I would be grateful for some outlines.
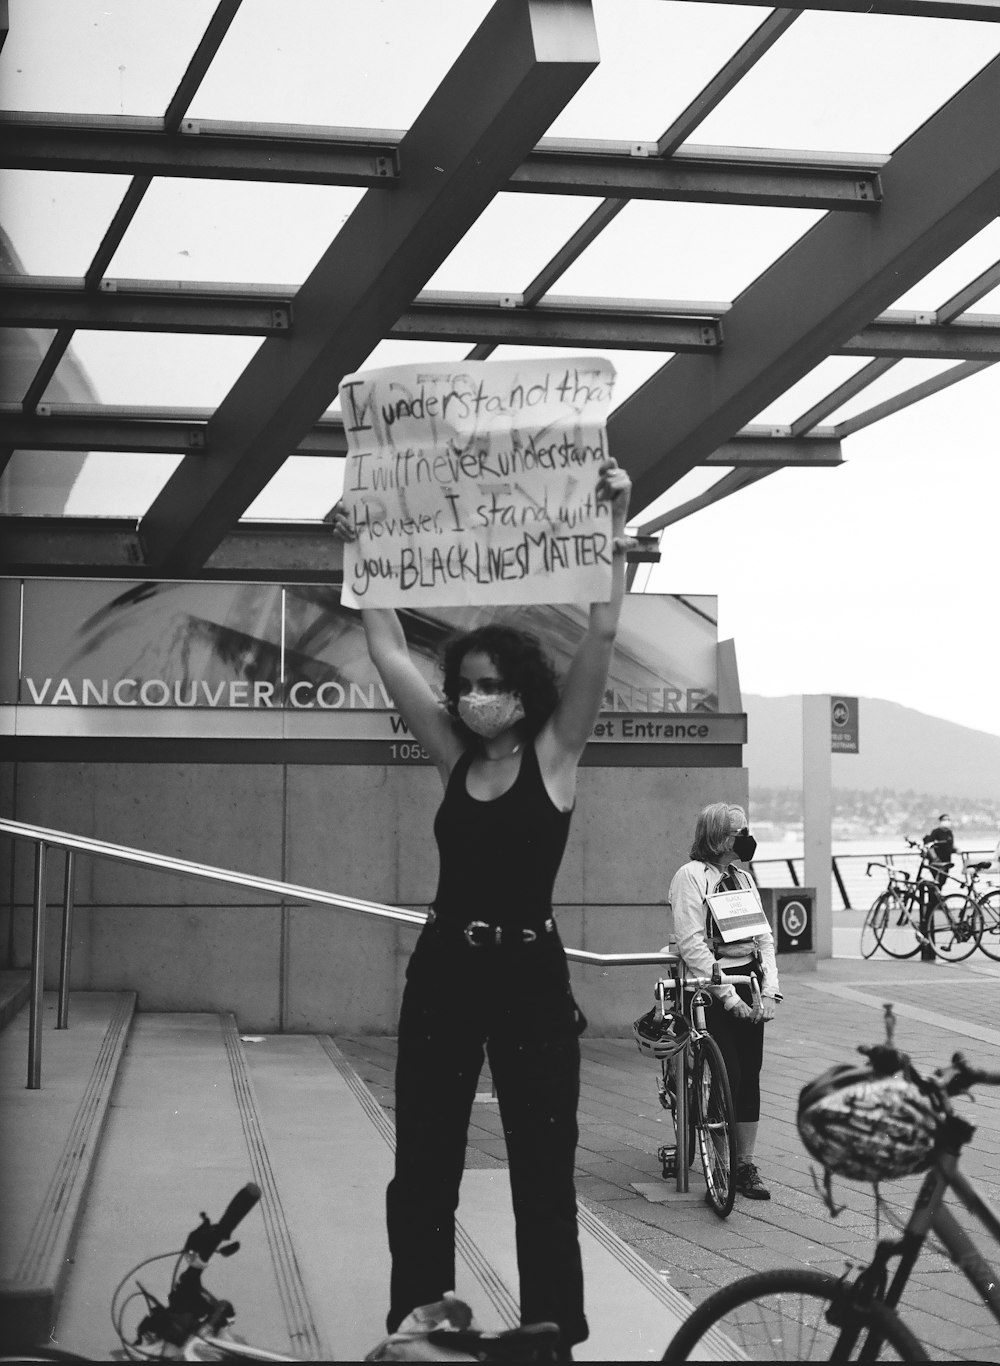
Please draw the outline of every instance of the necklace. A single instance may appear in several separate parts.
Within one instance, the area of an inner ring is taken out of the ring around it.
[[[495,756],[489,755],[484,752],[482,756],[486,762],[497,762],[517,755],[523,747],[523,741],[517,744],[509,751],[503,754]]]

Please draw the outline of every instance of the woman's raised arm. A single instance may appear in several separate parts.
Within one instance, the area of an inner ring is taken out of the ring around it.
[[[575,653],[565,678],[559,703],[535,744],[550,793],[558,805],[565,809],[572,805],[575,794],[576,769],[584,748],[590,738],[601,708],[625,591],[625,528],[632,483],[627,473],[612,459],[601,466],[597,495],[610,503],[611,512],[612,584],[609,601],[591,604],[588,628]]]
[[[370,656],[386,690],[415,739],[427,750],[445,782],[462,751],[462,746],[448,713],[413,660],[397,613],[392,608],[362,608],[361,617]],[[354,532],[349,519],[338,505],[331,518],[334,534],[344,540],[354,540]]]
[[[625,526],[631,489],[630,476],[613,461],[608,461],[601,469],[597,492],[611,506],[612,586],[609,601],[591,604],[587,630],[577,649],[565,678],[560,701],[549,723],[557,748],[577,761],[590,737],[602,703],[625,591]]]

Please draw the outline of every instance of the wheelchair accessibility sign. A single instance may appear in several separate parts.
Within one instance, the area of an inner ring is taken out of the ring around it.
[[[781,911],[781,927],[790,940],[797,940],[804,932],[808,924],[808,914],[806,908],[801,901],[792,900],[785,903]]]

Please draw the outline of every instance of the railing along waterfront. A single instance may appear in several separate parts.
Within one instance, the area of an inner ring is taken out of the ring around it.
[[[324,906],[421,928],[426,920],[426,913],[365,900],[161,854],[0,817],[0,833],[35,845],[31,950],[27,1089],[40,1089],[46,917],[46,862],[50,848],[65,850],[61,933],[60,939],[57,1029],[69,1027],[69,985],[76,856],[80,854],[131,864],[211,882],[223,883],[289,901]],[[567,958],[588,966],[617,967],[677,963],[677,956],[658,952],[602,954],[566,947]]]
[[[885,869],[874,869],[870,878],[866,872],[869,863],[877,861],[915,874],[919,864],[919,854],[910,851],[846,853],[834,854],[831,861],[831,885],[833,910],[867,909],[888,884]],[[799,855],[786,858],[755,859],[748,867],[759,887],[800,887],[803,880],[803,857]],[[993,849],[955,851],[953,873],[960,873],[963,859],[970,861],[992,859]]]

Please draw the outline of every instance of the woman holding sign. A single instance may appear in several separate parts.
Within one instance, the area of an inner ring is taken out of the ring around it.
[[[444,657],[444,707],[411,658],[399,620],[392,609],[363,609],[362,617],[372,660],[408,728],[434,759],[446,791],[434,822],[441,871],[432,910],[409,963],[399,1025],[396,1079],[396,1164],[386,1199],[392,1264],[389,1332],[416,1306],[433,1302],[455,1287],[455,1221],[471,1110],[485,1052],[489,1059],[507,1146],[515,1218],[522,1322],[556,1321],[567,1349],[587,1337],[574,1182],[579,1076],[579,1034],[586,1025],[571,993],[567,963],[552,916],[552,896],[575,801],[578,764],[600,710],[625,587],[624,527],[632,483],[610,459],[599,467],[596,495],[610,508],[612,556],[610,600],[592,604],[586,629],[560,691],[551,665],[534,637],[505,625],[488,625],[449,641]],[[350,516],[338,506],[333,527],[345,540],[355,536]]]
[[[672,911],[676,949],[691,974],[710,977],[718,962],[723,975],[754,976],[760,987],[760,1004],[754,1005],[750,987],[725,984],[715,989],[707,1027],[722,1051],[730,1082],[736,1120],[737,1165],[736,1190],[745,1197],[758,1200],[771,1199],[754,1162],[760,1107],[759,1080],[763,1054],[763,1025],[773,1018],[780,995],[773,938],[753,881],[732,860],[750,861],[756,848],[743,808],[722,802],[706,806],[698,816],[689,862],[682,866],[671,881],[667,903]],[[760,911],[760,928],[749,934],[727,930],[722,905],[713,916],[712,896],[720,891],[749,891]]]

